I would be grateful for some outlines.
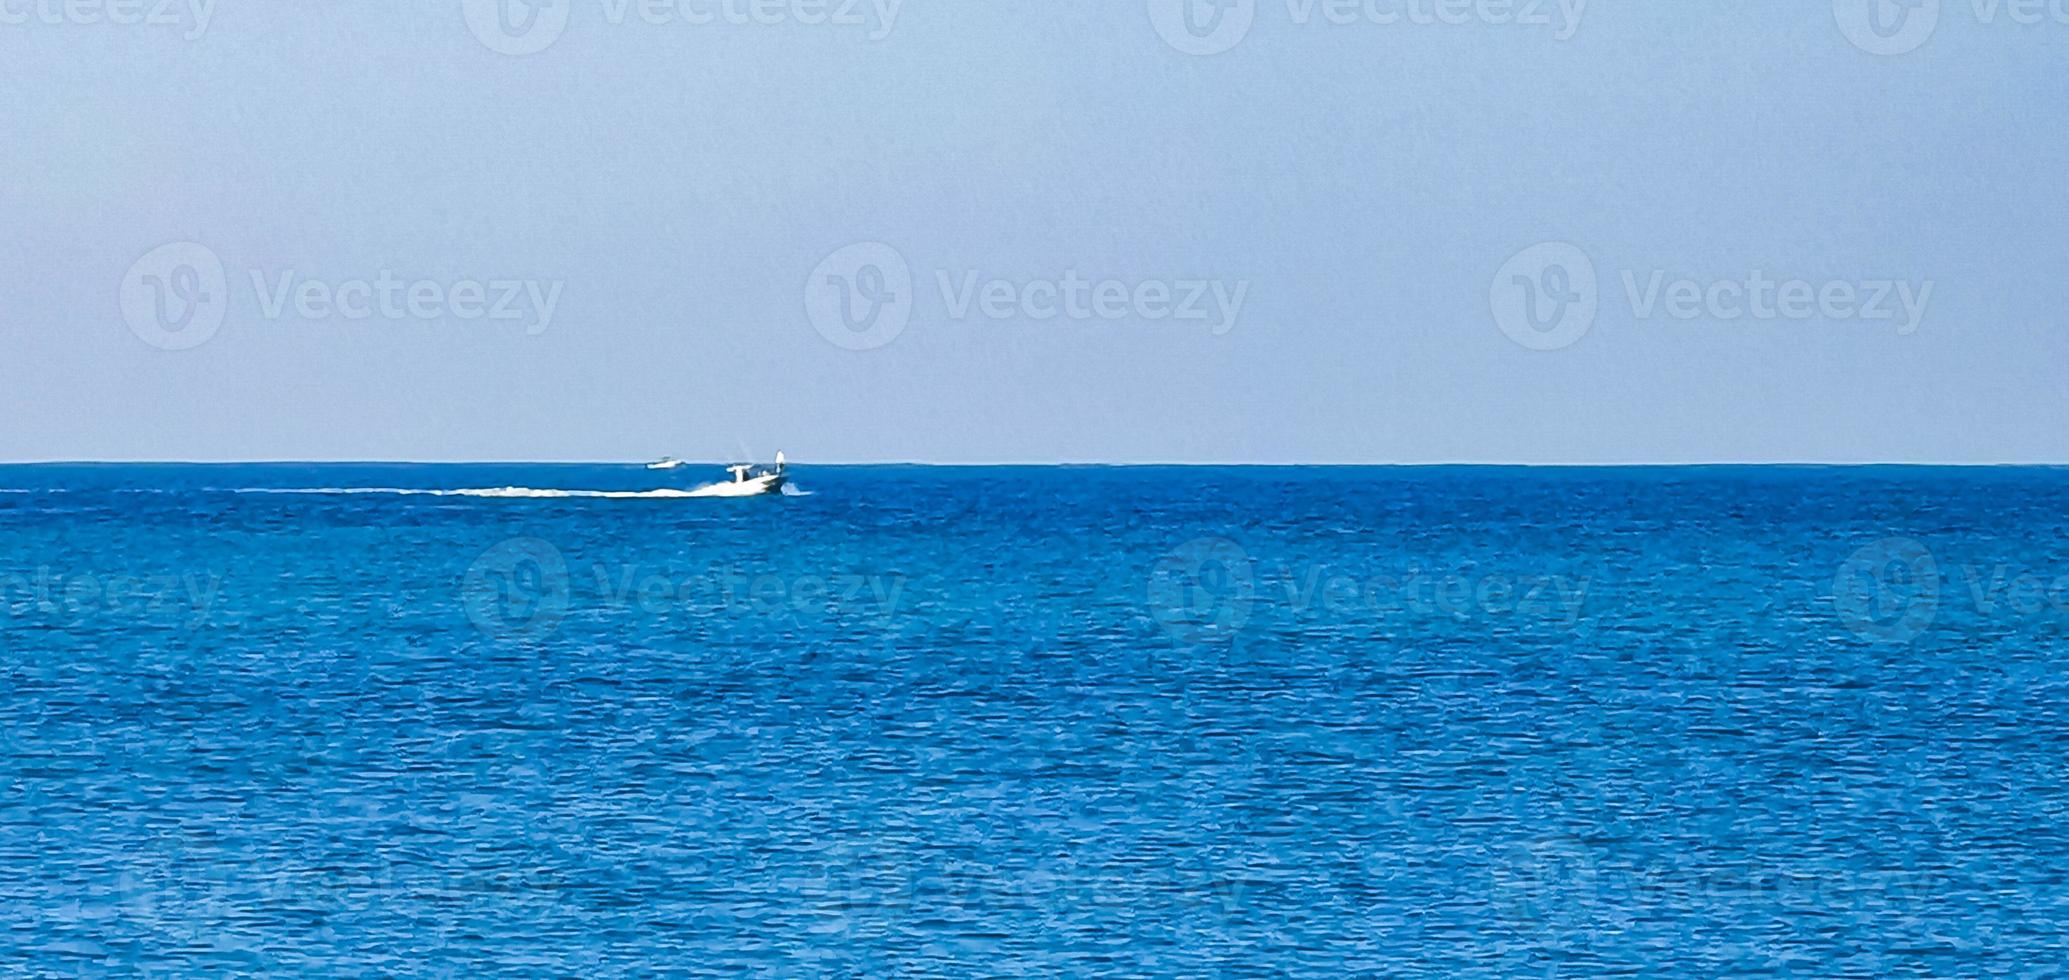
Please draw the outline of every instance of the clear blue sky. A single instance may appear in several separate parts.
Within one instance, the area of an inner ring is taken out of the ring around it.
[[[713,459],[788,450],[794,460],[1312,462],[2069,461],[2069,23],[2024,24],[1988,0],[1950,0],[1908,37],[1890,4],[1881,35],[1864,35],[1826,0],[1586,4],[1577,23],[1548,0],[1545,25],[1506,23],[1533,0],[1438,8],[1437,0],[1376,0],[1370,8],[1277,0],[1193,14],[1144,0],[1014,3],[925,0],[854,5],[861,23],[813,23],[825,6],[703,0],[657,9],[586,0],[511,35],[464,2],[178,2],[175,24],[84,22],[49,0],[0,0],[7,107],[0,112],[1,459]],[[1593,265],[1597,308],[1579,336],[1531,346],[1503,329],[1502,290],[1578,295],[1574,276],[1504,265],[1539,243],[1565,243]],[[890,246],[911,280],[870,278],[855,297],[904,303],[894,335],[828,336],[812,294],[860,282],[835,253],[866,241]],[[173,316],[196,296],[218,304],[213,334],[151,334],[130,322],[155,299]],[[1802,282],[1839,306],[1761,318],[1756,278]],[[220,295],[199,265],[139,261],[178,241],[199,244],[223,266]],[[383,276],[431,284],[418,313],[373,294]],[[1889,318],[1852,315],[1880,289]],[[1172,315],[1198,281],[1197,317]]]

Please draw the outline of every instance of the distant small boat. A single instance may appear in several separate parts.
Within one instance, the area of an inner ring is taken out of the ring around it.
[[[692,491],[692,495],[706,497],[745,497],[780,493],[787,482],[787,463],[783,453],[777,452],[773,466],[763,467],[752,464],[737,464],[726,468],[732,479],[700,487]]]
[[[688,465],[686,461],[673,457],[664,457],[663,459],[647,464],[647,470],[670,470],[680,468]]]

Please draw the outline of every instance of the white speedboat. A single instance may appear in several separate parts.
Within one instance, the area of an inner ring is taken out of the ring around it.
[[[646,466],[647,470],[671,470],[681,468],[687,465],[686,461],[673,457],[665,457]]]
[[[691,492],[693,496],[710,497],[745,497],[780,493],[787,481],[787,464],[783,453],[778,452],[773,466],[763,467],[752,464],[739,464],[726,468],[732,480],[705,485]]]

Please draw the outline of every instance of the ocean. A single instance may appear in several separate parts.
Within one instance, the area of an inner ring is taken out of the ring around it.
[[[653,473],[636,466],[54,465],[0,467],[0,969],[10,975],[705,976],[1980,976],[2048,973],[2069,955],[2069,727],[2062,710],[2069,617],[2069,469],[1769,468],[796,467],[794,495],[738,500],[683,499],[715,467]]]

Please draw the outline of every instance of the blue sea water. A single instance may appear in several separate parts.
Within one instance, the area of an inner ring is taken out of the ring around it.
[[[798,467],[799,496],[738,500],[543,494],[687,487],[705,474],[602,466],[64,466],[0,467],[0,969],[11,975],[710,976],[2029,976],[2061,969],[2069,943],[2069,739],[2063,657],[2069,622],[2069,470],[1908,468],[1422,469]]]

